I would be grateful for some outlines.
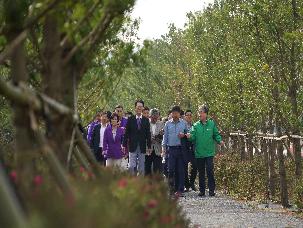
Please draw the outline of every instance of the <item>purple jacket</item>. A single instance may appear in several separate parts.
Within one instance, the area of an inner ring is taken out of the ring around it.
[[[92,139],[92,138],[94,127],[98,124],[100,123],[98,121],[94,121],[92,122],[88,125],[88,126],[87,141],[90,146]]]
[[[103,145],[103,151],[105,151],[105,156],[108,158],[117,159],[121,159],[123,156],[122,149],[121,149],[123,133],[124,133],[123,129],[120,127],[117,128],[116,136],[114,140],[112,132],[112,127],[110,124],[105,130],[104,134]]]

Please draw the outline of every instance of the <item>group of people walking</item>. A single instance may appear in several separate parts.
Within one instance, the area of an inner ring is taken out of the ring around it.
[[[204,197],[206,192],[205,175],[206,170],[208,180],[209,196],[215,196],[214,159],[216,144],[225,145],[214,121],[208,117],[208,105],[203,105],[198,109],[199,121],[193,124],[193,113],[190,109],[183,112],[179,106],[175,106],[169,111],[169,115],[165,118],[161,118],[159,110],[155,108],[151,109],[145,106],[142,100],[135,101],[135,113],[125,113],[121,105],[116,106],[113,113],[107,112],[103,112],[97,113],[93,122],[89,124],[87,134],[87,140],[98,162],[106,166],[122,167],[123,158],[128,159],[128,170],[133,175],[146,175],[163,174],[167,179],[169,184],[170,192],[179,197],[185,192],[191,189],[196,191],[195,182],[197,174],[199,172],[199,196]],[[189,163],[191,168],[189,173]]]

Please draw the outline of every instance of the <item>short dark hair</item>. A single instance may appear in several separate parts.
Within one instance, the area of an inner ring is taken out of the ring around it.
[[[126,114],[132,116],[134,114],[130,111],[126,112]]]
[[[99,112],[97,112],[94,117],[94,119],[101,116],[101,113]]]
[[[107,115],[108,115],[108,113],[104,111],[100,111],[102,112],[99,112],[100,116]]]
[[[181,113],[181,109],[180,106],[173,106],[171,110],[171,112],[177,112]]]
[[[145,106],[143,110],[144,111],[150,111],[149,107]]]
[[[140,103],[143,104],[143,108],[144,106],[144,101],[141,99],[139,99],[135,101],[135,108],[139,102]]]
[[[190,112],[191,113],[193,112],[189,109],[188,108],[185,112],[185,116],[186,114],[186,113]]]
[[[117,113],[112,113],[109,119],[110,119],[111,122],[116,116],[117,120],[118,121],[119,121],[119,117]]]
[[[180,114],[183,116],[185,114],[183,110],[181,110]]]
[[[112,114],[110,111],[107,111],[106,114],[108,119],[110,119]]]
[[[116,104],[115,109],[119,108],[123,109],[123,106],[121,105],[117,105]]]

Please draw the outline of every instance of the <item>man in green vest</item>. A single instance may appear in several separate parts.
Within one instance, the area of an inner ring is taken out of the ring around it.
[[[187,134],[187,138],[195,144],[195,156],[197,160],[197,166],[199,174],[199,189],[200,191],[199,196],[204,198],[206,189],[205,180],[205,168],[207,174],[208,180],[209,196],[215,196],[215,189],[214,166],[214,158],[216,146],[216,143],[222,146],[224,145],[224,143],[216,125],[214,121],[208,118],[208,114],[209,110],[208,106],[205,104],[199,107],[199,114],[200,120],[193,125],[191,129],[190,133]]]

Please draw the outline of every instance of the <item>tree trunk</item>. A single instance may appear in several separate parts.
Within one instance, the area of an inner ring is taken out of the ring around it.
[[[253,154],[254,156],[253,152],[253,148],[254,150],[252,139],[253,139],[251,135],[248,135],[247,140],[247,151],[249,159],[249,160],[253,160]]]
[[[60,39],[61,35],[57,23],[57,18],[53,15],[48,15],[45,21],[44,32],[44,58],[48,60],[44,70],[43,81],[42,81],[45,94],[70,108],[73,108],[74,102],[74,94],[73,96],[74,88],[73,74],[70,65],[63,66],[64,52],[63,48],[60,45]],[[67,156],[73,128],[73,121],[71,117],[67,116],[61,116],[55,112],[51,112],[51,119],[48,119],[47,127],[48,125],[47,134],[48,142],[56,153],[62,164],[65,164],[67,160]]]
[[[302,165],[301,150],[300,139],[296,138],[294,138],[293,141],[293,147],[295,162],[295,174],[297,179],[299,180],[302,174]]]
[[[290,60],[289,64],[290,72],[290,79],[288,95],[292,106],[292,111],[293,117],[297,120],[293,129],[293,134],[298,135],[300,134],[300,130],[298,126],[299,124],[298,97],[298,91],[301,85],[298,83],[298,79],[300,71],[299,70],[298,63],[300,60],[300,47],[297,40],[294,40],[292,43],[290,53]],[[302,162],[300,146],[300,139],[293,138],[293,143],[295,162],[295,174],[297,179],[300,179],[302,172]],[[293,18],[293,31],[297,31],[299,27],[299,22],[300,18],[298,10],[297,0],[292,0],[291,2]]]
[[[239,149],[238,150],[239,146],[238,137],[233,135],[231,137],[231,142],[232,146],[231,144],[232,150],[233,153],[238,153]]]
[[[13,114],[13,121],[15,129],[16,154],[17,168],[17,172],[20,178],[21,182],[19,186],[26,192],[25,189],[28,190],[31,185],[31,181],[33,177],[34,169],[33,162],[36,155],[36,142],[32,128],[33,128],[36,123],[35,121],[34,114],[28,106],[22,106],[12,103]],[[11,62],[11,77],[14,84],[19,85],[27,83],[29,77],[27,72],[26,65],[26,57],[24,47],[24,42],[20,42],[15,48],[12,53],[10,58]],[[21,28],[22,22],[13,21],[12,24],[7,26],[13,29],[8,32],[7,38],[10,43],[13,40],[20,34],[22,30],[19,25]]]
[[[277,175],[275,169],[275,163],[274,165],[276,155],[277,145],[276,141],[272,140],[270,140],[269,145],[269,186],[271,197],[271,198],[275,198],[276,192],[276,179]]]
[[[279,167],[280,185],[280,191],[281,203],[283,207],[289,207],[288,196],[288,190],[286,176],[286,171],[284,161],[284,156],[283,152],[284,148],[283,144],[280,140],[278,143],[277,152],[279,163]],[[279,127],[278,128],[278,137],[281,137],[281,131]]]
[[[246,160],[246,156],[245,147],[246,147],[245,142],[245,136],[238,136],[240,137],[239,140],[240,147],[239,150],[240,148],[241,161],[242,161]]]
[[[261,144],[261,151],[263,154],[265,166],[266,178],[266,185],[267,183],[266,190],[266,199],[267,199],[271,198],[269,196],[270,179],[269,166],[269,154],[268,147],[267,143],[265,139],[262,139]]]

